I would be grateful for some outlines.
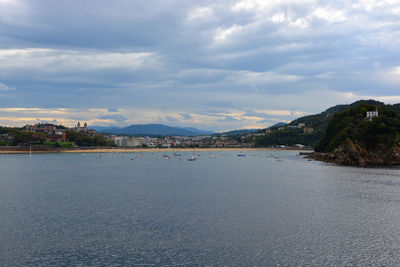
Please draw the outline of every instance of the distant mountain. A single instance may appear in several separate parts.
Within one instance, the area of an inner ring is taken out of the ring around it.
[[[192,127],[182,127],[176,126],[174,127],[184,129],[186,130],[197,133],[204,135],[210,135],[215,134],[215,132],[206,130],[202,130]]]
[[[137,124],[124,127],[103,127],[95,126],[90,128],[94,129],[99,132],[120,135],[145,136],[143,135],[154,136],[191,136],[204,135],[209,133],[209,131],[205,131],[194,128],[190,128],[172,127],[160,124]]]

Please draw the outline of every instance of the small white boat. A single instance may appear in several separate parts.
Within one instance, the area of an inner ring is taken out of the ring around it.
[[[194,156],[190,156],[188,159],[188,161],[194,161],[198,158],[197,157],[193,155]]]

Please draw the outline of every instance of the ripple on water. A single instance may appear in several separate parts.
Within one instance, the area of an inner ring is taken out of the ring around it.
[[[209,157],[208,152],[201,152],[195,162],[180,160],[171,153],[168,161],[156,154],[144,153],[136,158],[136,153],[123,157],[105,154],[100,159],[95,155],[36,155],[30,159],[21,155],[8,155],[1,158],[0,165],[0,266],[119,266],[154,265],[158,266],[197,265],[224,266],[272,265],[323,266],[329,265],[394,266],[399,265],[400,245],[400,178],[399,169],[374,169],[342,167],[304,160],[291,152],[279,153],[279,162],[268,156],[271,152],[248,153],[248,157],[237,158],[238,152],[215,153],[215,157]]]

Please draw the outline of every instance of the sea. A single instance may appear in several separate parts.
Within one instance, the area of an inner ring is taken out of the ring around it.
[[[368,168],[346,167],[304,159],[297,151],[187,151],[179,152],[35,154],[31,157],[27,155],[0,155],[0,266],[400,266],[400,168]]]

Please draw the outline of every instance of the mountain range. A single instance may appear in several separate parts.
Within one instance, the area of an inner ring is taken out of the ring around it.
[[[120,135],[145,136],[190,136],[207,135],[211,135],[215,133],[215,132],[203,130],[191,127],[174,127],[168,126],[161,124],[137,124],[124,127],[116,127],[110,126],[112,127],[94,126],[90,127],[90,128],[102,133],[106,133]]]
[[[145,136],[188,136],[211,135],[241,135],[245,134],[254,133],[259,131],[262,129],[245,129],[235,130],[219,133],[207,130],[203,130],[192,127],[182,127],[176,126],[174,127],[161,124],[136,124],[125,127],[111,126],[91,126],[90,128],[95,130],[100,133],[106,133],[120,135]],[[276,124],[269,127],[270,128],[286,125],[286,123],[281,122]]]

